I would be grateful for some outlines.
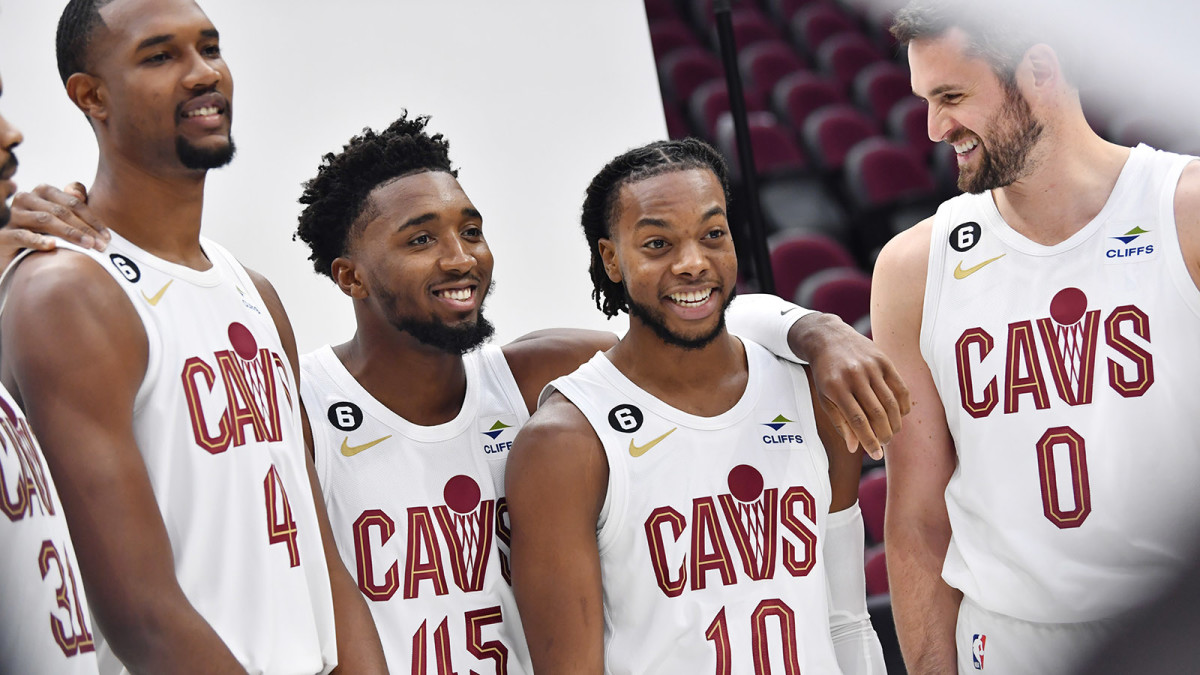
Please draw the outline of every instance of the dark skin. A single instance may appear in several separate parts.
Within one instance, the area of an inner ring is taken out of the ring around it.
[[[561,394],[554,393],[523,428],[512,449],[507,470],[507,495],[513,528],[512,553],[513,585],[534,665],[539,673],[602,673],[604,668],[603,599],[596,528],[608,481],[608,465],[599,439],[583,414]],[[619,214],[610,239],[600,240],[601,252],[610,279],[625,283],[630,298],[652,308],[674,335],[693,339],[716,331],[721,306],[736,280],[736,258],[728,232],[723,194],[715,177],[705,170],[688,170],[661,175],[621,187]],[[743,343],[723,329],[703,348],[688,351],[663,341],[639,317],[631,315],[629,333],[605,354],[617,368],[639,386],[674,407],[694,415],[713,416],[731,409],[745,391],[748,373]],[[861,462],[857,456],[841,450],[839,433],[817,403],[814,389],[819,434],[828,451],[833,496],[830,511],[842,510],[855,504]],[[712,292],[700,310],[680,308],[669,299],[672,292]]]
[[[35,255],[15,270],[9,304],[0,326],[4,347],[0,373],[25,406],[57,482],[74,539],[81,574],[96,622],[123,663],[133,672],[229,673],[245,671],[212,628],[187,600],[176,579],[172,548],[133,432],[134,400],[147,369],[148,343],[138,315],[125,294],[107,272],[74,251],[55,251]],[[75,73],[67,83],[68,94],[91,121],[100,147],[100,159],[89,208],[96,219],[120,224],[119,232],[138,246],[166,260],[201,270],[212,267],[198,243],[206,171],[185,168],[174,155],[174,135],[181,132],[195,147],[208,148],[228,142],[228,120],[218,115],[203,126],[176,124],[176,106],[213,91],[228,99],[232,84],[210,22],[194,4],[180,0],[116,0],[101,11],[107,27],[97,31],[91,74]],[[387,672],[375,628],[357,587],[336,555],[322,501],[313,490],[333,594],[341,669],[354,672]],[[277,326],[288,359],[297,364],[294,336],[278,297],[265,278],[251,274]],[[147,37],[168,37],[140,47]],[[81,205],[61,205],[78,215]]]

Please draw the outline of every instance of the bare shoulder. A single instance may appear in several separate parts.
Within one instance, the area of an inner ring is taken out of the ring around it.
[[[546,384],[558,377],[569,374],[592,357],[595,353],[609,349],[617,342],[616,335],[606,332],[580,329],[559,328],[535,331],[515,340],[501,349],[530,411],[536,410],[537,399]]]
[[[913,329],[919,327],[926,283],[933,218],[928,218],[894,237],[879,254],[873,274],[871,305],[872,333],[874,338],[891,358],[896,359],[886,346],[898,330],[908,333]]]
[[[1178,234],[1184,258],[1194,281],[1200,288],[1200,161],[1193,161],[1185,167],[1177,186],[1174,202],[1174,208]]]
[[[929,256],[930,241],[932,236],[933,216],[894,236],[881,251],[876,262],[874,274],[877,279],[881,274],[898,281],[910,280],[916,275],[924,283]]]
[[[511,449],[506,469],[507,487],[510,502],[520,503],[522,496],[538,495],[547,499],[552,495],[581,497],[594,507],[594,513],[599,513],[608,476],[608,466],[601,441],[583,413],[561,393],[554,392],[521,429]]]
[[[513,453],[509,460],[509,471],[513,461],[518,459],[518,455],[536,455],[563,452],[567,454],[587,454],[587,448],[602,448],[599,438],[584,414],[566,396],[554,391],[522,427],[513,448]]]

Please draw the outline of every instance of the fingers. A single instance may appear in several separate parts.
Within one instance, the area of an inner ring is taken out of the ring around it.
[[[5,228],[0,229],[0,269],[7,267],[22,249],[32,249],[42,251],[54,249],[56,245],[55,239],[27,230]]]
[[[40,185],[31,193],[18,193],[12,201],[12,217],[7,228],[30,230],[37,233],[60,237],[84,247],[104,250],[111,236],[104,224],[79,196],[45,185]],[[72,191],[83,186],[71,186]],[[86,194],[81,190],[77,192]]]
[[[912,407],[911,396],[908,388],[901,378],[898,372],[890,362],[886,362],[883,375],[884,382],[887,388],[892,394],[896,400],[899,411],[901,415],[906,415],[910,412]],[[895,426],[896,430],[899,430],[899,426]]]
[[[859,385],[837,394],[838,398],[831,398],[830,402],[837,407],[846,429],[841,432],[852,452],[859,444],[875,460],[883,457],[883,444],[892,438],[892,429],[888,412],[880,402],[866,381]]]

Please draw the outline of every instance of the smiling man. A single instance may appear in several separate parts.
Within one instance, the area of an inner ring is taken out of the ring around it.
[[[592,180],[582,213],[597,301],[606,315],[629,311],[630,330],[616,345],[545,389],[540,407],[518,435],[507,470],[508,506],[511,519],[513,587],[538,673],[719,673],[742,672],[883,673],[882,652],[866,611],[863,575],[863,530],[856,499],[861,457],[848,453],[815,399],[806,371],[725,330],[725,311],[734,294],[738,266],[726,216],[727,177],[723,159],[700,140],[651,143],[614,159]]]
[[[1068,671],[1080,653],[1114,633],[1116,618],[1183,567],[1197,524],[1198,425],[1200,364],[1195,348],[1200,320],[1200,165],[1195,158],[1111,144],[1093,133],[1081,109],[1079,94],[1053,47],[980,11],[954,12],[951,4],[919,3],[899,13],[892,31],[907,48],[914,93],[928,102],[928,136],[955,147],[962,195],[943,204],[935,215],[893,239],[878,257],[871,309],[875,341],[893,358],[913,393],[913,415],[889,446],[886,542],[891,591],[901,645],[909,672],[1055,673]]]
[[[27,410],[59,488],[78,552],[78,568],[91,603],[101,672],[329,672],[338,661],[358,671],[383,669],[382,656],[368,612],[336,553],[312,474],[302,434],[294,339],[279,300],[267,280],[241,267],[226,250],[199,235],[206,174],[231,160],[232,80],[214,26],[191,0],[73,0],[64,11],[57,31],[59,67],[68,95],[92,125],[101,152],[89,208],[112,228],[112,240],[104,254],[63,244],[56,251],[29,255],[14,268],[1,328],[3,378]]]

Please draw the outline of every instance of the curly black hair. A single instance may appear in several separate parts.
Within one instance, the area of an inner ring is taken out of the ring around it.
[[[298,229],[293,238],[299,238],[309,245],[315,271],[331,277],[332,261],[344,254],[355,224],[366,221],[362,217],[369,206],[368,196],[377,187],[399,178],[428,171],[441,171],[457,177],[457,170],[453,169],[449,157],[449,142],[440,134],[430,135],[425,131],[430,117],[421,115],[410,120],[405,112],[384,131],[378,133],[368,128],[347,143],[341,153],[324,155],[316,177],[305,182],[299,202],[307,206],[300,215]]]
[[[680,140],[658,141],[630,150],[610,161],[593,179],[588,187],[582,211],[581,221],[591,254],[589,270],[593,284],[592,296],[597,306],[606,316],[611,317],[628,308],[623,286],[610,280],[605,270],[599,251],[599,239],[610,237],[612,224],[620,217],[618,193],[624,185],[669,172],[696,169],[710,170],[720,182],[727,202],[730,196],[727,164],[718,151],[703,141],[691,137]]]
[[[87,72],[87,52],[95,27],[105,25],[98,11],[113,0],[70,0],[61,14],[57,25],[56,38],[56,52],[57,66],[61,80],[65,84],[71,75],[78,72]]]

